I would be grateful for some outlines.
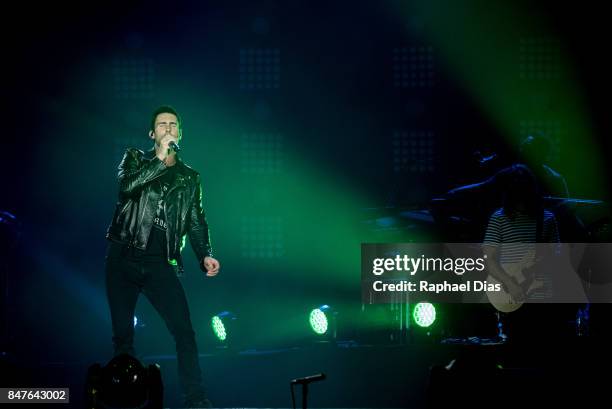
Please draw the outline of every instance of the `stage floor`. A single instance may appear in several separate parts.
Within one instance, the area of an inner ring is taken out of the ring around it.
[[[588,339],[577,339],[513,345],[446,345],[438,344],[378,345],[338,344],[332,343],[271,350],[248,350],[236,351],[220,349],[210,354],[200,354],[200,362],[213,407],[232,408],[291,408],[290,380],[323,372],[328,378],[310,385],[307,406],[314,408],[421,408],[433,403],[442,406],[447,403],[470,403],[489,400],[499,384],[512,392],[516,387],[528,393],[538,390],[538,401],[544,404],[576,398],[584,399],[584,390],[590,395],[607,389],[594,374],[612,362],[608,345]],[[84,408],[84,393],[87,368],[97,361],[85,362],[66,361],[32,362],[5,358],[3,372],[13,386],[52,387],[70,387],[71,403],[60,407]],[[164,407],[181,408],[183,403],[178,388],[175,355],[169,354],[140,357],[145,364],[160,364],[164,387]],[[295,387],[296,406],[301,407],[301,387]],[[505,393],[506,399],[514,395]],[[106,364],[101,358],[97,363]]]

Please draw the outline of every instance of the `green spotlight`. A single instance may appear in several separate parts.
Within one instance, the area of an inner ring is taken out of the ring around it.
[[[435,322],[436,318],[436,310],[433,304],[425,302],[423,302],[416,305],[413,311],[413,316],[414,322],[419,326],[425,328],[431,326]]]
[[[228,325],[231,321],[235,320],[235,316],[229,311],[224,311],[212,317],[211,322],[211,326],[214,334],[219,341],[224,342],[228,339],[229,331]]]
[[[315,333],[319,335],[323,335],[327,333],[329,326],[329,318],[326,313],[331,309],[328,305],[324,305],[320,307],[315,309],[310,312],[309,321],[311,328]]]
[[[222,321],[218,316],[213,316],[212,319],[211,323],[215,336],[221,341],[225,341],[227,337],[227,335],[225,327]]]

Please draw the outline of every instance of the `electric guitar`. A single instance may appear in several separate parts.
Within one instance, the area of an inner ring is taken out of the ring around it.
[[[536,290],[543,287],[546,284],[541,280],[535,279],[533,275],[529,270],[535,265],[535,251],[530,250],[522,257],[520,261],[513,263],[506,263],[502,264],[502,268],[509,276],[513,277],[522,289],[527,297]],[[506,313],[512,312],[518,310],[525,301],[516,301],[501,282],[489,274],[486,280],[488,283],[497,284],[501,287],[501,291],[487,291],[486,294],[489,301],[498,311]]]

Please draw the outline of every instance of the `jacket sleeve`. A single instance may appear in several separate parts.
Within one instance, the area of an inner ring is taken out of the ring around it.
[[[199,175],[196,176],[196,187],[195,196],[189,209],[187,216],[189,229],[188,230],[189,240],[200,264],[200,268],[205,271],[202,261],[204,257],[212,257],[212,250],[210,240],[209,230],[202,204],[202,189]]]
[[[166,168],[165,164],[155,156],[151,161],[145,160],[143,161],[138,159],[139,151],[131,148],[126,150],[118,169],[119,193],[127,195],[131,195],[139,191],[145,185],[161,175]]]

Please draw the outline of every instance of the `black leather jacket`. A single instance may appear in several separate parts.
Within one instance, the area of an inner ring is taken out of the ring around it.
[[[160,184],[154,182],[168,171],[165,164],[156,157],[154,148],[146,153],[138,149],[128,148],[118,168],[119,196],[113,218],[106,235],[107,239],[140,249],[145,251],[155,215],[158,199],[161,193]],[[206,271],[202,263],[204,257],[212,255],[208,226],[202,206],[202,192],[199,173],[182,162],[177,155],[176,174],[173,184],[168,191],[164,204],[164,209],[167,225],[166,235],[168,263],[174,267],[177,275],[183,274],[181,251],[185,243],[185,236],[188,235],[192,247],[200,263],[200,269]]]

